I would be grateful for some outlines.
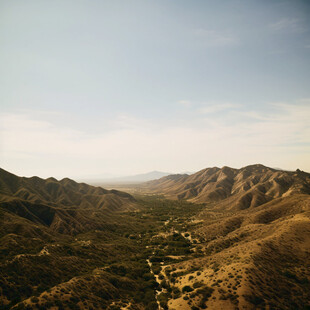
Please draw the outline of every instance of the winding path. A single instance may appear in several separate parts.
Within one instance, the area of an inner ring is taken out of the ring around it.
[[[152,269],[152,262],[148,259],[146,259],[147,262],[150,268],[150,272],[154,275],[156,281],[160,286],[160,281],[158,275],[155,275]],[[160,303],[158,299],[158,295],[162,292],[158,290],[156,290],[156,293],[155,298],[158,305],[158,309],[160,310],[164,310],[163,309],[160,305]]]

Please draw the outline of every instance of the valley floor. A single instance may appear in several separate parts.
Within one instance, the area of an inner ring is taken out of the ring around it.
[[[192,310],[205,309],[310,309],[310,267],[310,198],[303,196],[293,197],[289,202],[280,200],[252,210],[246,210],[236,213],[225,213],[208,206],[181,201],[171,201],[158,196],[141,196],[136,197],[139,207],[134,210],[97,215],[105,218],[105,226],[70,235],[52,232],[47,228],[26,220],[19,220],[2,210],[0,214],[1,224],[7,228],[1,231],[0,266],[0,309],[65,309],[188,309]]]

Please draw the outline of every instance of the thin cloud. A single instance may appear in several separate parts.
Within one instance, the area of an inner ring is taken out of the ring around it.
[[[218,31],[211,30],[199,28],[194,31],[194,34],[203,41],[203,43],[209,46],[219,47],[222,46],[228,46],[235,45],[238,43],[238,39],[234,36],[230,34]]]
[[[125,114],[120,114],[116,116],[116,118],[109,121],[108,124],[110,126],[109,131],[119,129],[117,130],[130,129],[142,128],[142,127],[146,128],[150,126],[151,126],[151,122],[149,120],[136,118],[131,115]]]
[[[302,98],[298,100],[297,99],[297,103],[302,104],[308,104],[309,106],[310,102],[310,98]]]
[[[185,169],[193,171],[212,165],[222,165],[241,166],[246,164],[248,160],[262,162],[271,165],[280,165],[287,169],[297,168],[286,163],[295,163],[302,169],[310,171],[309,161],[310,151],[310,107],[306,102],[298,104],[276,103],[270,104],[269,113],[257,111],[246,112],[233,108],[237,105],[228,103],[213,107],[213,111],[221,109],[232,109],[230,113],[212,114],[212,117],[205,118],[204,114],[197,114],[182,126],[171,123],[152,124],[146,120],[128,116],[115,119],[115,123],[107,130],[91,134],[58,126],[51,122],[43,120],[39,122],[31,118],[31,115],[1,114],[0,119],[2,125],[1,134],[1,161],[4,168],[19,167],[23,171],[28,168],[31,174],[44,172],[44,176],[73,176],[99,173],[103,171],[116,174],[127,174],[157,169],[162,170],[182,171]],[[24,161],[19,160],[26,154]]]
[[[192,106],[192,102],[188,100],[181,100],[177,102],[180,103],[178,104],[185,106],[183,107],[188,107]]]
[[[221,111],[228,110],[236,109],[241,107],[242,106],[237,104],[231,103],[211,103],[213,104],[208,104],[199,109],[199,112],[203,114],[209,114],[216,113]]]
[[[275,31],[280,31],[299,32],[303,32],[305,29],[301,26],[301,22],[299,19],[295,18],[283,18],[278,21],[269,25],[270,28]]]

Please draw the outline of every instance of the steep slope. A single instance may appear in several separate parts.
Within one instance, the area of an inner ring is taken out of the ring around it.
[[[58,206],[86,208],[92,207],[97,208],[117,208],[121,207],[127,203],[134,202],[133,197],[126,193],[113,190],[109,191],[102,188],[93,186],[83,183],[78,183],[70,179],[66,178],[59,181],[53,178],[49,178],[45,180],[37,177],[26,178],[24,177],[18,177],[0,168],[0,194],[6,196],[15,197],[36,203],[37,202],[44,202]]]
[[[142,187],[144,191],[163,194],[170,198],[177,199],[184,199],[198,203],[216,203],[218,208],[233,209],[244,209],[261,205],[276,198],[288,196],[294,194],[310,194],[310,174],[298,170],[295,172],[281,171],[266,167],[262,165],[252,165],[239,169],[235,169],[227,167],[219,168],[216,167],[204,169],[192,175],[173,175],[145,183]]]
[[[44,225],[60,233],[72,233],[83,230],[100,226],[96,219],[96,214],[101,210],[104,212],[110,212],[118,210],[127,210],[135,207],[135,199],[130,195],[126,193],[114,190],[109,191],[102,188],[88,185],[84,183],[78,183],[67,178],[59,181],[53,178],[49,178],[45,180],[37,177],[27,178],[14,175],[0,168],[0,207],[3,211],[11,213],[29,220],[35,223]]]

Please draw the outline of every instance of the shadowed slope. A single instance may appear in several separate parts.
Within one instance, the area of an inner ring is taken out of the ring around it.
[[[78,183],[67,178],[60,181],[53,178],[49,178],[45,180],[37,177],[26,178],[16,176],[0,168],[0,207],[3,211],[12,213],[38,224],[42,224],[47,226],[58,232],[65,233],[71,233],[97,227],[96,214],[99,210],[106,212],[132,209],[135,205],[135,199],[130,195],[126,193],[113,190],[109,191],[102,188],[88,185],[84,183]]]
[[[0,168],[0,194],[12,197],[18,197],[18,198],[34,202],[42,202],[69,207],[71,206],[83,208],[95,207],[96,208],[109,207],[106,203],[107,197],[111,208],[118,207],[117,204],[121,206],[126,202],[135,202],[132,196],[126,193],[113,190],[112,191],[106,190],[100,187],[91,186],[84,183],[78,183],[70,179],[66,178],[59,181],[53,178],[49,178],[45,180],[37,177],[26,178],[24,177],[18,177]]]
[[[53,178],[44,180],[37,177],[29,178],[21,178],[0,169],[0,309],[107,309],[109,305],[117,302],[121,304],[128,303],[140,310],[143,305],[150,310],[155,303],[154,282],[149,275],[149,268],[144,257],[136,256],[144,249],[137,241],[127,238],[131,234],[137,234],[149,226],[129,215],[137,210],[138,202],[129,194],[113,190],[109,191],[101,188],[77,183],[69,179],[58,181]],[[118,262],[122,262],[121,274],[118,273]],[[146,293],[138,295],[140,291]],[[111,266],[111,270],[105,271]]]

